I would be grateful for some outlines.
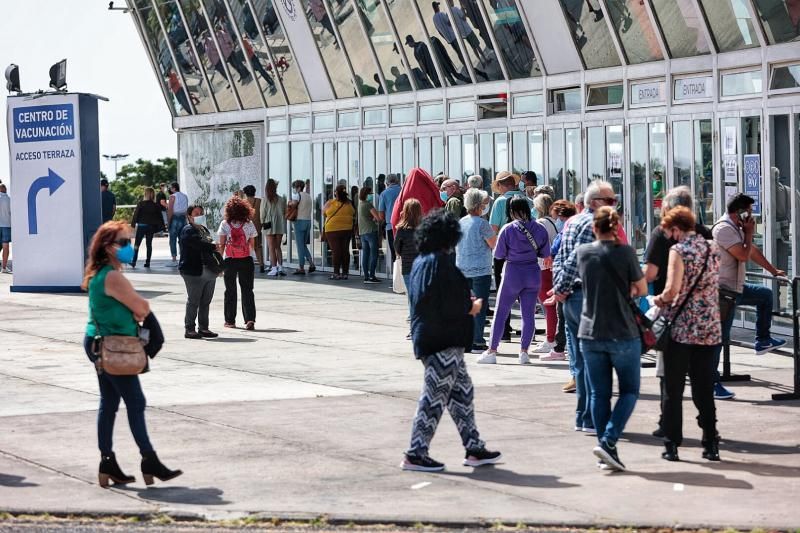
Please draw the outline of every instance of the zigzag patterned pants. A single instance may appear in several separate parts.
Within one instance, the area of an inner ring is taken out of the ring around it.
[[[481,439],[475,424],[474,405],[474,389],[464,361],[464,347],[451,347],[422,359],[425,366],[424,383],[413,422],[410,446],[405,454],[425,458],[441,417],[446,407],[455,422],[466,450],[482,449],[485,444]]]

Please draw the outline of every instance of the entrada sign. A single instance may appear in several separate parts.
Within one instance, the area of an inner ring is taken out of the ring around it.
[[[685,78],[676,79],[674,86],[674,100],[678,101],[685,100],[692,100],[709,98],[713,97],[713,78],[710,76],[705,76],[701,77]]]

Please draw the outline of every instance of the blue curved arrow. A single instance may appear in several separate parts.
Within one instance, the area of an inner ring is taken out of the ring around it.
[[[55,173],[52,169],[48,168],[48,175],[40,177],[33,181],[28,192],[28,218],[29,234],[33,235],[38,234],[37,211],[37,196],[40,190],[45,189],[49,189],[50,196],[64,184],[65,180]]]

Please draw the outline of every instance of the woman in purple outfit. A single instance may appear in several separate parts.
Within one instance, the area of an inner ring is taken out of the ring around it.
[[[502,281],[497,291],[497,303],[492,326],[489,349],[478,357],[477,364],[495,364],[497,351],[505,322],[515,301],[519,300],[521,305],[522,325],[519,360],[521,365],[529,362],[528,350],[532,340],[535,328],[534,318],[536,301],[541,282],[541,272],[537,259],[550,257],[549,235],[544,227],[532,219],[530,205],[526,197],[518,196],[508,202],[510,221],[500,231],[494,253],[495,259],[505,259]]]

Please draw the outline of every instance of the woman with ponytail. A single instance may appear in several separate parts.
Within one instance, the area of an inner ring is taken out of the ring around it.
[[[594,211],[593,230],[596,239],[593,243],[581,245],[577,250],[577,260],[584,298],[578,335],[591,389],[591,413],[599,444],[592,450],[604,466],[615,470],[626,470],[616,451],[616,445],[639,397],[641,344],[640,335],[630,298],[647,294],[647,286],[635,250],[619,241],[620,216],[613,207],[603,206]],[[612,411],[611,404],[613,376],[616,371],[619,385],[619,397]]]

